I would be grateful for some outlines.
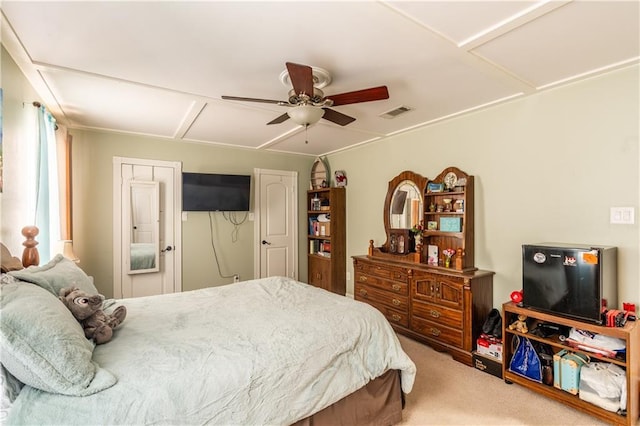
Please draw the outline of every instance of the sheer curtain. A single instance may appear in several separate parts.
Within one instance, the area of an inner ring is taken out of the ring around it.
[[[41,264],[48,262],[59,250],[60,238],[60,207],[58,166],[56,140],[56,120],[43,106],[39,106],[37,114],[38,122],[37,142],[38,146],[38,157],[36,171],[36,204],[34,222],[40,231],[38,236],[40,257]]]

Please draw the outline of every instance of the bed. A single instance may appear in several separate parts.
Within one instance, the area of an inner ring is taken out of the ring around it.
[[[130,252],[131,270],[137,270],[152,269],[156,267],[155,261],[156,257],[156,245],[152,243],[131,243],[130,248],[131,246]]]
[[[122,304],[127,307],[127,317],[108,343],[96,346],[85,338],[79,325],[53,293],[70,283],[88,291],[97,291],[88,276],[74,263],[59,255],[47,265],[12,271],[2,275],[1,329],[3,408],[7,424],[188,424],[262,425],[315,424],[394,424],[401,420],[402,394],[410,392],[415,378],[415,365],[403,351],[395,334],[382,314],[370,306],[288,278],[274,277],[167,295],[105,301],[104,308],[107,312]]]

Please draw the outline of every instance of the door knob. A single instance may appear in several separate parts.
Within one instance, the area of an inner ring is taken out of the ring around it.
[[[172,246],[168,246],[163,250],[160,251],[164,252],[168,252],[173,250],[173,247]]]
[[[262,240],[261,244],[262,243],[264,245],[271,245],[271,243],[266,241],[267,240]]]

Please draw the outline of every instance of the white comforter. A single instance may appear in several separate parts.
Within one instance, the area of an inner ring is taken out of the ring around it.
[[[395,334],[383,315],[370,306],[287,278],[275,277],[182,293],[118,301],[127,307],[128,316],[109,343],[95,347],[94,360],[118,378],[118,383],[110,388],[88,397],[72,397],[46,393],[26,386],[12,406],[8,424],[210,424],[240,425],[289,424],[317,412],[359,388],[389,369],[401,370],[402,389],[407,393],[412,389],[416,367],[402,350]]]

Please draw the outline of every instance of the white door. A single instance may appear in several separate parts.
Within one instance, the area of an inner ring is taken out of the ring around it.
[[[114,157],[113,164],[114,192],[113,196],[114,204],[114,297],[119,298],[137,297],[182,291],[181,274],[181,198],[182,166],[180,162],[171,162],[119,157]],[[160,248],[157,271],[141,273],[131,271],[131,250],[127,246],[132,240],[134,226],[142,226],[142,234],[150,219],[141,216],[134,220],[131,211],[144,211],[144,209],[132,209],[134,203],[150,203],[142,196],[138,196],[126,187],[133,181],[159,182],[159,220],[158,243]]]
[[[298,231],[298,207],[297,172],[260,169],[255,169],[256,194],[255,199],[255,254],[254,277],[259,278],[273,276],[286,276],[298,280],[298,250],[297,245]]]

